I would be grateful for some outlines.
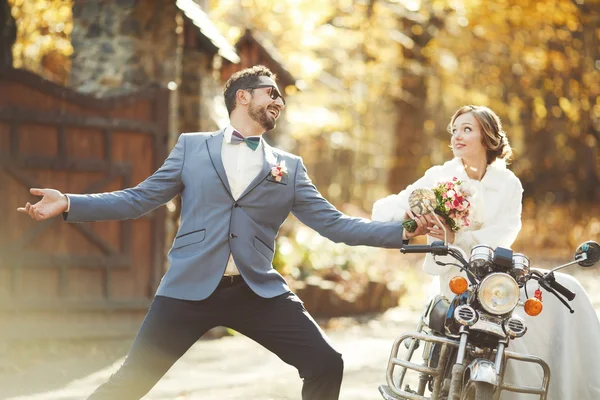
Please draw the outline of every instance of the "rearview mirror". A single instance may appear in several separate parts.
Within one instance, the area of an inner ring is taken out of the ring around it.
[[[437,204],[436,197],[433,191],[429,189],[420,188],[422,189],[416,189],[410,194],[409,198],[409,202],[410,210],[414,213],[418,215],[424,215],[428,214],[433,213]]]
[[[575,259],[581,267],[591,267],[595,265],[600,259],[600,245],[593,241],[588,241],[579,245],[575,253]]]
[[[414,214],[421,215],[426,215],[431,214],[438,223],[444,232],[444,246],[447,242],[447,232],[444,226],[435,212],[437,201],[435,194],[431,189],[420,188],[414,190],[409,196],[409,203],[410,209]]]

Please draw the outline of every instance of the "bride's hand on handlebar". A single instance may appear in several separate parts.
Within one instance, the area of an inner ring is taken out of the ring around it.
[[[450,244],[454,243],[455,239],[455,234],[447,224],[441,218],[440,220],[444,229],[443,229],[439,226],[439,222],[432,217],[427,215],[428,225],[428,230],[427,234],[435,238],[444,241],[444,230],[446,230],[447,240]]]

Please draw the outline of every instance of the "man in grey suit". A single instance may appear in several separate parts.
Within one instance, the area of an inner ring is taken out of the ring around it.
[[[122,366],[111,378],[91,395],[90,399],[138,399],[145,395],[178,359],[207,331],[216,326],[227,326],[253,339],[296,368],[303,380],[302,399],[338,399],[344,365],[340,354],[335,351],[324,334],[305,309],[301,300],[291,291],[282,277],[272,266],[276,235],[291,211],[302,222],[333,241],[354,245],[400,248],[405,240],[422,233],[425,223],[418,219],[419,229],[413,233],[405,232],[399,222],[381,223],[345,216],[324,199],[311,182],[301,158],[269,146],[261,135],[273,128],[285,104],[271,71],[260,65],[235,73],[225,85],[224,97],[230,116],[231,125],[217,132],[183,134],[160,169],[136,187],[108,193],[80,195],[72,194],[65,195],[54,189],[31,189],[31,194],[43,196],[42,200],[18,209],[39,221],[62,214],[68,223],[137,218],[164,204],[179,194],[182,199],[180,226],[168,256],[170,267],[163,278],[143,323]]]

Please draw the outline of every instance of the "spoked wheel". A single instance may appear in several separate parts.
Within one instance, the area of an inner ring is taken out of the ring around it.
[[[460,400],[493,400],[494,392],[494,387],[490,384],[485,382],[469,381],[466,385]]]

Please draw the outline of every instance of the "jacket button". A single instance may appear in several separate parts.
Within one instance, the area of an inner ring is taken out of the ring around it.
[[[234,202],[234,207],[237,208],[241,206],[236,202],[235,204]]]
[[[231,233],[230,235],[230,239],[231,237],[232,239],[237,237],[238,236],[233,233]]]

